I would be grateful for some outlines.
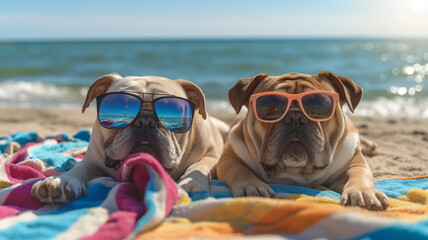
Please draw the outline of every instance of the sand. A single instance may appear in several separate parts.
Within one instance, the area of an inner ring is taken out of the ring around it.
[[[376,180],[391,178],[419,176],[428,175],[428,119],[416,118],[372,117],[351,117],[361,134],[374,141],[379,145],[374,155],[366,157],[372,169]],[[92,128],[96,115],[95,108],[89,108],[83,115],[80,108],[34,108],[12,107],[0,107],[0,136],[6,136],[19,131],[27,132],[32,131],[38,132],[40,136],[44,136],[59,133],[69,133],[73,134],[82,128]],[[219,118],[229,122],[235,117],[230,114],[212,114]]]

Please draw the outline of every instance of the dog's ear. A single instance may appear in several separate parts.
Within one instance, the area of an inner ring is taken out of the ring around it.
[[[248,109],[248,103],[250,95],[258,84],[267,77],[270,76],[266,73],[261,73],[252,78],[243,78],[238,81],[229,91],[228,94],[229,100],[232,106],[235,110],[237,115],[239,113],[243,105],[245,105]]]
[[[180,84],[185,91],[187,96],[189,100],[196,104],[196,108],[198,111],[198,113],[202,115],[203,119],[206,119],[207,117],[206,109],[205,104],[205,97],[201,89],[195,84],[189,81],[182,79],[177,79],[176,82]]]
[[[86,98],[84,104],[82,108],[82,113],[84,113],[86,108],[89,107],[90,103],[94,100],[93,99],[102,94],[106,92],[113,82],[116,79],[117,75],[105,75],[95,81],[90,87],[87,93]]]
[[[330,72],[326,71],[323,71],[318,73],[318,75],[324,77],[330,81],[339,94],[341,103],[342,105],[346,102],[351,112],[354,112],[354,110],[357,106],[362,98],[363,90],[360,86],[355,83],[350,79],[346,77],[341,76],[337,76]]]

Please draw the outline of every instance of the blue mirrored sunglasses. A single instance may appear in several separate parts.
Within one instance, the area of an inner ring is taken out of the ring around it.
[[[168,130],[175,133],[184,133],[188,131],[192,124],[195,108],[195,104],[187,99],[171,95],[160,94],[144,93],[116,92],[111,92],[97,96],[97,107],[98,121],[104,128],[111,129],[117,129],[125,127],[131,124],[139,115],[142,109],[143,103],[147,102],[151,103],[154,114],[158,121]],[[152,100],[155,95],[163,95],[158,97],[151,101],[147,101],[135,94],[149,94],[153,96]]]

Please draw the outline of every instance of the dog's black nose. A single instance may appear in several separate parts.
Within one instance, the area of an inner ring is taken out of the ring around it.
[[[302,125],[309,123],[309,119],[299,110],[289,110],[289,111],[284,118],[283,122],[284,121],[287,124],[289,124],[296,128]]]
[[[153,112],[147,111],[143,111],[133,123],[133,126],[139,128],[154,128],[158,127],[158,123]]]

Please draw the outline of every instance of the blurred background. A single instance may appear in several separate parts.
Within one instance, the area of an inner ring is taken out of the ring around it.
[[[363,101],[354,114],[368,116],[404,116],[428,118],[428,0],[369,0],[351,1],[329,0],[324,1],[312,0],[300,1],[276,0],[264,1],[246,0],[188,1],[162,0],[132,1],[128,0],[60,1],[47,0],[33,1],[6,1],[0,2],[0,106],[47,106],[80,107],[90,84],[104,74],[117,73],[123,76],[159,75],[174,79],[183,78],[194,82],[201,87],[207,98],[208,110],[213,113],[233,112],[227,98],[227,92],[240,78],[253,76],[264,71],[275,76],[289,72],[315,74],[321,71],[328,71],[350,78],[365,89]]]

